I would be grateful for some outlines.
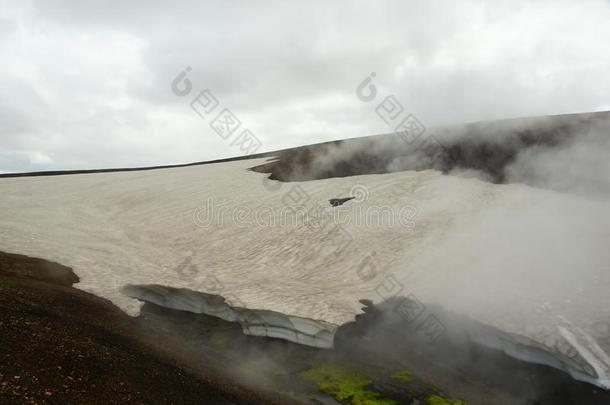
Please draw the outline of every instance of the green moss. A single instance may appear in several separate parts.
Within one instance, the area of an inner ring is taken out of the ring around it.
[[[226,345],[230,342],[232,338],[232,334],[230,330],[226,329],[218,329],[213,331],[212,335],[209,337],[208,344],[213,347],[222,347]]]
[[[432,395],[426,398],[426,404],[429,405],[467,405],[466,403],[460,400],[452,400],[444,398],[438,395]]]
[[[398,380],[405,383],[408,383],[412,381],[412,377],[411,373],[407,370],[402,369],[404,370],[398,370],[394,372],[391,376],[392,379]]]
[[[357,370],[342,366],[330,364],[313,367],[300,374],[303,379],[316,382],[317,386],[319,390],[328,394],[340,401],[351,400],[352,405],[394,405],[397,401],[382,398],[380,393],[366,389],[371,382],[370,378],[365,374]]]

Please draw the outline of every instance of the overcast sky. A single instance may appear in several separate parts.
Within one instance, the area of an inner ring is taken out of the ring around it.
[[[375,114],[376,103],[391,94],[427,126],[507,117],[610,110],[610,3],[606,0],[560,1],[300,1],[141,1],[0,1],[0,172],[169,164],[213,159],[244,154],[234,142],[244,128],[259,139],[265,151],[328,140],[389,132],[388,125]],[[242,125],[224,140],[209,124],[223,108],[228,108]],[[216,109],[203,118],[195,113],[190,104],[205,88],[219,101]],[[362,102],[356,95],[356,87],[373,71],[376,75],[372,83],[379,93],[374,102]],[[182,97],[172,92],[172,80],[188,66],[192,91]]]

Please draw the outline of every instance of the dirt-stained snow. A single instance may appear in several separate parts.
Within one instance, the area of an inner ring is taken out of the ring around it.
[[[413,294],[423,302],[432,302],[507,331],[534,338],[551,347],[560,339],[559,319],[582,329],[610,353],[610,333],[604,320],[610,320],[610,219],[608,202],[519,185],[495,185],[476,179],[442,175],[437,171],[403,172],[287,183],[265,180],[265,175],[246,170],[265,161],[257,159],[179,168],[134,172],[0,179],[0,250],[45,258],[73,268],[82,281],[75,286],[106,298],[131,314],[137,313],[140,304],[118,292],[122,285],[154,283],[223,295],[235,305],[268,310],[340,324],[350,320],[358,311],[358,298],[378,300],[394,293]],[[322,206],[327,215],[339,210],[340,228],[314,226],[310,223],[287,224],[288,211],[301,203],[307,207]],[[358,197],[337,208],[330,207],[329,198]],[[207,221],[211,205],[215,214],[223,212],[222,220]]]

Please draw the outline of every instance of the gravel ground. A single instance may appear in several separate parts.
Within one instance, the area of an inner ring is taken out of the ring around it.
[[[0,253],[0,376],[0,403],[97,404],[107,403],[160,404],[204,403],[209,404],[259,404],[288,403],[285,399],[264,393],[255,393],[222,376],[211,363],[194,370],[181,367],[180,353],[174,349],[172,338],[146,328],[122,312],[108,301],[70,287],[78,279],[67,267],[24,256]]]

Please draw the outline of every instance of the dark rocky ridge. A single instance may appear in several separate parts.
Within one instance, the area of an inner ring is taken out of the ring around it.
[[[380,174],[394,171],[435,169],[447,173],[462,169],[476,170],[486,175],[487,179],[498,184],[506,182],[506,169],[520,152],[538,147],[551,149],[560,147],[577,138],[587,136],[587,132],[603,125],[606,132],[610,126],[610,111],[521,118],[479,122],[444,127],[430,128],[413,142],[408,143],[395,133],[352,138],[242,156],[207,161],[169,165],[99,169],[64,170],[0,174],[0,178],[47,176],[168,169],[269,157],[269,162],[250,168],[254,171],[269,174],[269,179],[290,182],[369,174]]]
[[[492,182],[503,183],[507,180],[506,170],[520,152],[534,148],[558,148],[579,137],[585,137],[591,130],[610,123],[610,112],[588,113],[513,119],[472,123],[445,127],[431,128],[415,140],[409,143],[396,134],[389,134],[348,139],[305,146],[277,152],[276,160],[253,167],[254,171],[270,174],[269,179],[290,182],[369,174],[378,174],[403,170],[416,170],[435,169],[447,173],[456,170],[475,170],[482,173]]]

